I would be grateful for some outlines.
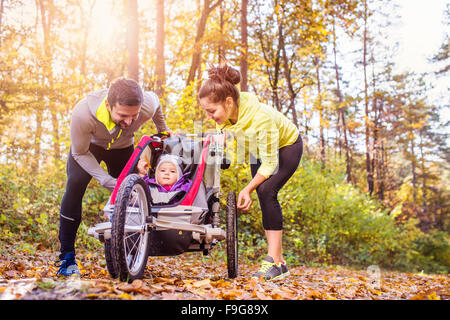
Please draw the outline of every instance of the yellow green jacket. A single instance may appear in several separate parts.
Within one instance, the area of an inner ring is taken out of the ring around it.
[[[297,140],[299,133],[297,127],[285,116],[280,112],[273,108],[259,101],[256,95],[248,92],[240,92],[238,111],[238,121],[233,125],[229,120],[217,129],[223,131],[232,132],[237,142],[237,148],[234,159],[239,162],[239,157],[249,152],[261,160],[261,165],[257,172],[267,178],[270,177],[275,171],[278,165],[278,150],[283,147],[293,144]]]

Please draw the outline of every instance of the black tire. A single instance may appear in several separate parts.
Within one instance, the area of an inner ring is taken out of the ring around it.
[[[123,181],[118,191],[113,214],[111,236],[111,252],[114,263],[114,267],[118,274],[120,280],[132,282],[133,280],[141,278],[147,264],[149,240],[149,229],[147,225],[147,218],[151,212],[151,208],[149,202],[150,197],[148,187],[142,178],[138,174],[133,174],[126,177]]]
[[[118,273],[115,267],[114,261],[112,256],[111,247],[111,240],[109,239],[107,240],[105,240],[104,245],[105,256],[106,264],[107,269],[110,275],[113,279],[116,279],[118,277]]]
[[[233,278],[237,277],[238,273],[238,250],[237,227],[237,210],[236,195],[233,191],[229,191],[227,195],[226,223],[226,243],[228,275],[229,278]]]

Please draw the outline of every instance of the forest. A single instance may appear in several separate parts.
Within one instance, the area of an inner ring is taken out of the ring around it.
[[[448,34],[440,49],[428,59],[435,69],[429,73],[396,73],[394,64],[395,44],[389,41],[388,26],[395,21],[396,8],[390,0],[196,0],[191,1],[169,0],[142,1],[132,0],[1,0],[0,17],[0,255],[48,250],[58,252],[59,209],[66,182],[66,163],[70,145],[70,123],[73,107],[90,91],[105,88],[117,77],[132,77],[146,90],[158,94],[168,126],[175,132],[213,131],[215,126],[200,107],[197,95],[208,68],[225,62],[241,71],[240,91],[254,92],[264,102],[286,115],[298,128],[304,143],[304,154],[299,168],[279,194],[284,217],[283,251],[288,264],[313,267],[340,266],[362,269],[375,265],[384,270],[448,274],[450,266],[450,210],[448,125],[442,117],[444,111],[448,112],[448,96],[432,100],[430,77],[447,78],[450,64]],[[253,193],[254,201],[250,212],[241,212],[238,217],[240,260],[256,262],[267,250],[257,197]],[[77,235],[76,248],[101,253],[103,244],[87,235],[87,229],[101,220],[100,212],[111,194],[93,178],[83,199],[83,220]],[[231,168],[222,172],[222,189],[239,192],[251,179],[249,164],[232,164]],[[135,136],[135,144],[144,135],[157,133],[153,121],[148,121]],[[447,3],[444,25],[450,24],[450,8]]]

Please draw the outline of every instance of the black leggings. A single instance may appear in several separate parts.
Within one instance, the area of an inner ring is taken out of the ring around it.
[[[71,152],[69,152],[67,163],[67,181],[66,190],[61,203],[60,216],[60,221],[59,238],[61,245],[61,256],[68,252],[75,251],[74,249],[76,234],[81,221],[82,207],[82,201],[84,194],[92,176],[83,169],[73,158]],[[104,161],[108,169],[108,173],[114,178],[118,177],[134,151],[133,145],[127,148],[119,149],[106,150],[92,143],[89,148],[90,152],[94,155],[98,162]]]
[[[300,134],[297,140],[294,144],[279,149],[279,164],[275,173],[257,187],[256,189],[262,213],[263,226],[265,230],[282,230],[283,226],[283,219],[282,210],[277,198],[279,190],[282,188],[294,173],[299,165],[302,156],[303,146]],[[256,162],[252,160],[251,169],[252,178],[256,175],[257,171],[261,164],[259,158]]]

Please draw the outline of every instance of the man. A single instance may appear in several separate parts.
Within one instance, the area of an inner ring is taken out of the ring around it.
[[[152,92],[143,92],[138,83],[131,79],[120,78],[114,81],[108,89],[91,92],[74,107],[70,126],[71,145],[67,162],[67,182],[66,191],[61,203],[59,237],[61,248],[58,264],[59,268],[57,274],[68,276],[72,274],[80,274],[75,259],[75,251],[74,247],[76,235],[81,220],[82,200],[88,184],[93,176],[103,186],[111,191],[115,188],[117,178],[133,152],[134,148],[134,134],[148,119],[153,119],[158,131],[169,131],[164,118],[158,97]],[[105,162],[108,172],[104,171],[100,165],[101,160]]]

